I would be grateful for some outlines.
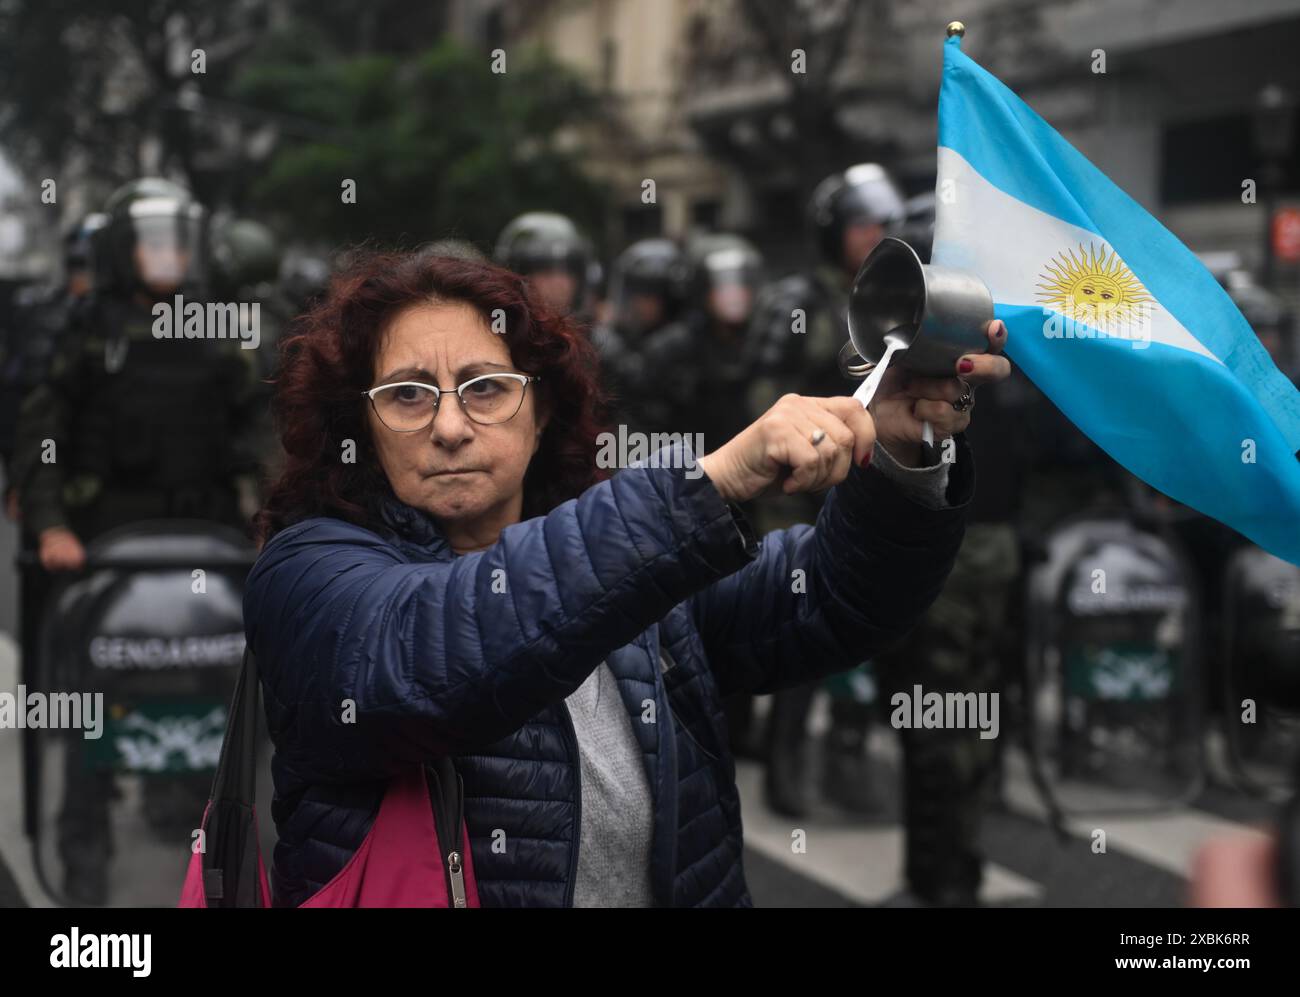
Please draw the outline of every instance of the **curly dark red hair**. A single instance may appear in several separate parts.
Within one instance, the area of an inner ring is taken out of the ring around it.
[[[372,445],[363,391],[369,387],[384,330],[406,308],[426,302],[465,302],[488,320],[498,308],[505,314],[505,337],[517,370],[542,376],[536,387],[538,408],[551,416],[524,478],[524,518],[542,515],[609,475],[596,465],[597,435],[607,427],[609,399],[601,383],[598,353],[574,317],[548,310],[522,277],[486,261],[423,254],[363,252],[332,280],[326,296],[294,323],[293,334],[282,341],[273,408],[283,452],[283,466],[254,522],[259,545],[286,526],[312,516],[334,516],[375,530],[382,501],[394,495]],[[356,441],[356,463],[341,460],[345,440]]]

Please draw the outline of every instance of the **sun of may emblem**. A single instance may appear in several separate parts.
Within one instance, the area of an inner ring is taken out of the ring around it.
[[[1045,306],[1075,321],[1102,328],[1139,321],[1149,312],[1153,299],[1117,254],[1103,246],[1099,248],[1090,243],[1086,249],[1080,243],[1078,256],[1072,248],[1045,265],[1048,273],[1040,273],[1043,281],[1036,285],[1039,289],[1038,300]]]

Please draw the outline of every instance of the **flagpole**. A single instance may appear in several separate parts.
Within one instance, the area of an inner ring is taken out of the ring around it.
[[[922,435],[923,450],[927,458],[932,457],[932,451],[935,441],[933,426],[929,421],[924,421]],[[947,25],[946,32],[948,38],[955,36],[959,38],[965,35],[965,27],[963,22],[953,20]]]

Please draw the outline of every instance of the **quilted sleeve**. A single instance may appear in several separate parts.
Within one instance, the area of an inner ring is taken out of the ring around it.
[[[852,467],[844,481],[829,490],[815,526],[801,524],[764,535],[758,559],[692,597],[690,607],[721,693],[768,693],[852,668],[901,638],[939,595],[964,536],[964,509],[974,488],[973,457],[963,436],[958,436],[957,459],[950,468],[946,507],[932,510],[909,496],[875,467]]]
[[[706,476],[692,476],[682,467],[627,468],[545,515],[507,527],[491,548],[440,563],[411,563],[379,535],[336,519],[316,518],[283,530],[266,546],[250,574],[244,602],[248,644],[258,659],[278,750],[288,753],[296,770],[310,780],[340,780],[388,777],[409,761],[468,751],[501,739],[546,707],[570,695],[607,654],[626,643],[694,593],[754,559],[755,545],[744,541],[735,518]]]

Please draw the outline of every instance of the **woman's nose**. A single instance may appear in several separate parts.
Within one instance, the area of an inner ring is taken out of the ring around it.
[[[450,392],[444,394],[438,402],[430,428],[431,439],[444,445],[454,447],[471,437],[473,432],[473,422],[469,419],[456,395]]]

